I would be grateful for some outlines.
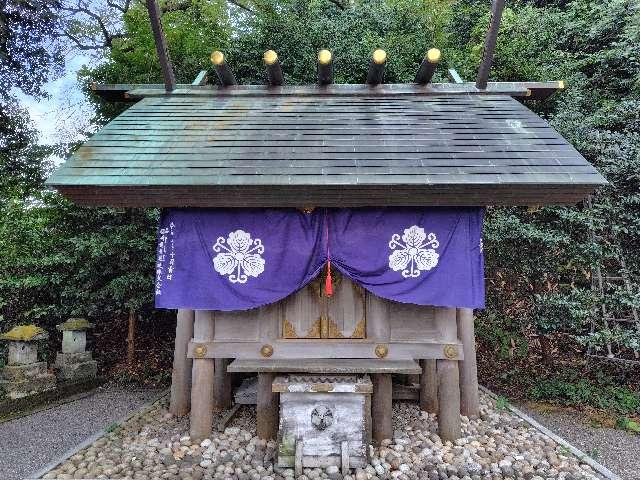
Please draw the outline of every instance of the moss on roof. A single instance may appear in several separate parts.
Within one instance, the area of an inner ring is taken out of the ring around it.
[[[80,331],[89,329],[94,327],[94,324],[90,323],[84,318],[70,318],[63,323],[56,326],[59,331]]]
[[[34,341],[48,338],[47,332],[43,329],[35,325],[19,325],[14,327],[9,331],[0,335],[0,340],[13,341]]]

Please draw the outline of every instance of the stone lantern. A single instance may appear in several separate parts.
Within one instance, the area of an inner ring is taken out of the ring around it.
[[[95,326],[83,318],[70,318],[64,323],[57,325],[57,329],[63,333],[62,346],[62,352],[57,353],[56,360],[54,366],[56,373],[60,381],[71,381],[76,382],[95,378],[97,373],[97,362],[93,360],[91,352],[86,352],[86,334],[88,329]]]
[[[8,341],[8,363],[0,372],[0,383],[9,398],[16,399],[56,388],[56,379],[54,375],[48,372],[46,362],[39,362],[37,356],[37,341],[47,339],[49,334],[41,328],[34,325],[21,325],[16,327],[0,336],[0,340]]]

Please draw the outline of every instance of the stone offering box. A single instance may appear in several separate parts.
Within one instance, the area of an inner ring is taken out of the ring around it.
[[[297,475],[302,474],[302,468],[310,468],[336,466],[341,467],[343,475],[348,474],[350,468],[361,468],[367,464],[367,448],[371,441],[371,395],[373,388],[368,375],[289,375],[276,378],[272,385],[273,392],[280,394],[280,425],[278,439],[278,466],[283,467],[294,467]]]
[[[95,378],[97,374],[97,362],[92,359],[91,352],[85,351],[86,347],[86,331],[94,326],[85,319],[81,318],[72,318],[61,324],[57,325],[57,329],[63,333],[62,346],[62,352],[57,353],[56,360],[54,366],[58,378],[63,381],[80,381],[88,379]]]
[[[0,383],[9,398],[16,399],[56,388],[56,377],[48,372],[46,362],[39,362],[37,356],[37,341],[47,339],[49,335],[43,329],[34,325],[23,325],[15,327],[10,331],[0,335],[0,339],[9,342],[8,349],[8,363],[0,372]]]

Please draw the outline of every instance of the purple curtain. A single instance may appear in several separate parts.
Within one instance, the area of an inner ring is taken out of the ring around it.
[[[326,262],[374,294],[395,301],[425,305],[484,308],[483,258],[481,236],[483,208],[397,208],[317,209],[309,214],[293,209],[168,209],[163,211],[159,231],[156,271],[156,307],[161,308],[182,308],[231,311],[248,309],[278,301],[301,288],[318,275]]]

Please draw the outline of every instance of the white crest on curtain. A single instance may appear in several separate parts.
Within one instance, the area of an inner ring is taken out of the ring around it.
[[[247,282],[249,276],[253,277],[257,277],[264,271],[265,261],[260,255],[264,252],[264,247],[260,238],[252,239],[251,234],[242,230],[237,230],[228,234],[228,237],[225,242],[224,237],[218,237],[216,242],[213,246],[214,252],[220,252],[213,260],[215,270],[222,275],[229,275],[229,281],[233,283],[239,283],[243,284]]]
[[[420,276],[421,271],[427,271],[433,269],[438,263],[439,255],[435,250],[440,246],[436,236],[433,232],[426,234],[424,228],[415,225],[404,230],[402,237],[398,234],[393,234],[389,243],[389,247],[394,251],[389,257],[389,267],[395,271],[402,271],[402,276],[406,278],[414,278]]]

